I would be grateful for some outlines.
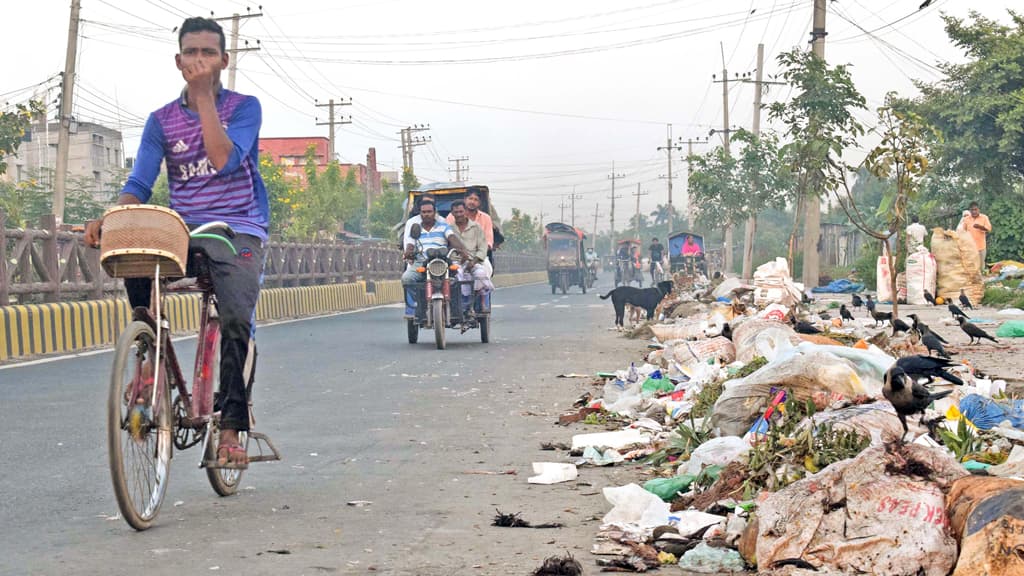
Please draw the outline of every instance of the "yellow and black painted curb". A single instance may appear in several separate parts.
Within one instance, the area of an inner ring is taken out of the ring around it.
[[[127,299],[107,299],[76,302],[0,306],[0,363],[13,359],[52,353],[63,353],[112,344],[131,317]],[[399,303],[404,298],[400,280],[387,280],[304,287],[262,289],[255,314],[258,321],[303,317],[358,309],[372,306]],[[193,332],[198,329],[201,300],[199,294],[171,294],[164,299],[165,311],[173,332]],[[546,272],[515,273],[495,276],[495,284],[500,287],[539,282],[546,280]]]

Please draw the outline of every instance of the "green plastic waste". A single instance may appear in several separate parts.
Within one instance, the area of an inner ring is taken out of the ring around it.
[[[644,483],[643,488],[659,497],[663,500],[667,502],[671,501],[678,493],[687,491],[689,487],[696,478],[692,475],[686,474],[667,478],[654,478]]]
[[[675,385],[667,378],[662,378],[658,379],[652,378],[648,378],[642,385],[641,389],[643,396],[649,396],[661,393],[666,393],[674,391]]]
[[[1012,320],[1003,323],[996,331],[996,337],[1005,337],[1009,338],[1024,337],[1024,321],[1016,320]]]

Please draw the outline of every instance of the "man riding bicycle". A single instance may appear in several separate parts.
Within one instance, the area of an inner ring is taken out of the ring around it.
[[[653,238],[651,243],[648,248],[650,256],[650,263],[649,270],[651,277],[652,285],[661,280],[656,276],[656,272],[661,272],[661,265],[663,260],[664,250],[664,246],[659,242],[658,238]]]
[[[179,51],[174,60],[187,85],[175,100],[149,115],[131,174],[118,199],[118,205],[147,203],[163,162],[167,165],[170,205],[192,229],[210,222],[225,221],[235,233],[233,238],[193,240],[189,249],[203,251],[216,298],[221,327],[220,386],[216,408],[220,411],[220,433],[216,464],[241,469],[248,465],[246,450],[239,442],[239,431],[249,431],[249,412],[246,385],[254,369],[255,355],[252,339],[255,308],[260,288],[269,221],[267,193],[259,171],[258,136],[261,123],[261,107],[258,99],[222,88],[219,74],[229,63],[222,26],[207,18],[187,18],[179,29]],[[131,307],[150,306],[152,278],[135,278],[124,280]],[[86,229],[85,243],[98,247],[103,220],[90,222]]]

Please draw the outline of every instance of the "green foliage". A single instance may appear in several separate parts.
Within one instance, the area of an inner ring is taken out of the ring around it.
[[[766,435],[754,445],[748,454],[748,476],[744,484],[744,499],[749,499],[763,490],[776,491],[804,477],[809,473],[814,473],[833,463],[856,456],[870,445],[870,439],[849,430],[837,430],[828,424],[812,426],[805,423],[806,419],[813,417],[815,410],[813,401],[799,402],[790,393],[783,410],[776,411]]]
[[[313,240],[318,239],[333,239],[336,233],[340,231],[342,224],[347,222],[351,229],[357,230],[361,220],[365,215],[365,204],[362,192],[356,182],[354,171],[349,171],[342,177],[340,165],[332,160],[324,171],[318,174],[314,146],[307,149],[305,169],[307,178],[307,186],[294,202],[293,217],[288,227],[283,230],[284,235],[290,239]]]
[[[934,83],[918,83],[922,96],[912,103],[916,111],[940,131],[943,138],[936,146],[935,178],[929,180],[923,197],[943,225],[953,227],[970,200],[978,200],[994,225],[988,240],[989,254],[994,258],[1019,258],[1024,251],[1021,224],[1024,220],[1024,99],[1024,16],[1009,10],[1011,23],[1006,25],[972,11],[967,19],[943,15],[946,32],[951,42],[965,52],[966,62],[938,64],[945,77]]]
[[[418,189],[421,184],[412,171],[408,169],[403,169],[401,181],[401,185],[403,192],[407,192]]]
[[[987,286],[984,293],[981,304],[987,306],[998,308],[1017,308],[1024,309],[1024,291],[1016,290],[1009,286],[996,284]],[[1008,281],[1015,286],[1020,283],[1020,279],[1013,279]]]
[[[30,100],[28,104],[16,104],[13,111],[0,112],[0,174],[4,174],[7,168],[6,157],[15,154],[32,122],[33,117],[45,114],[44,103]]]
[[[770,118],[785,125],[785,135],[792,141],[781,148],[796,178],[796,191],[798,195],[823,195],[836,190],[840,184],[840,175],[830,168],[841,156],[844,150],[855,146],[864,129],[851,112],[856,109],[865,109],[865,99],[856,89],[847,66],[843,65],[829,67],[824,60],[808,51],[795,49],[779,55],[778,62],[784,69],[782,77],[799,92],[788,102],[775,102],[768,107]]]
[[[368,231],[372,236],[380,238],[391,238],[393,227],[403,219],[403,193],[397,190],[388,190],[386,187],[384,192],[373,201],[368,217]]]
[[[26,228],[37,227],[41,216],[52,213],[53,186],[53,170],[37,171],[33,169],[29,171],[27,179],[17,183],[0,182],[0,207],[7,215],[7,226]],[[66,185],[64,221],[68,223],[82,223],[99,217],[110,202],[111,193],[107,191],[94,192],[95,182],[90,178],[69,178]],[[93,194],[103,197],[104,201],[97,200]]]
[[[968,455],[974,452],[980,451],[983,447],[981,440],[972,430],[967,424],[965,418],[959,418],[956,432],[951,431],[942,426],[938,430],[939,436],[943,444],[953,452],[958,462],[962,462],[966,460]]]
[[[877,286],[877,259],[881,253],[881,244],[878,242],[868,242],[862,247],[861,254],[854,263],[854,268],[859,282],[864,283],[866,287]]]
[[[541,227],[529,214],[522,213],[518,208],[512,208],[512,217],[505,222],[502,229],[505,239],[504,247],[511,250],[520,251],[534,251],[540,249]]]
[[[168,181],[166,173],[161,172],[154,183],[152,189],[151,195],[148,203],[160,206],[168,207],[170,206]]]
[[[710,415],[715,404],[724,391],[724,380],[707,383],[701,390],[694,401],[694,405],[691,411],[691,415],[696,418],[702,418]]]
[[[287,176],[284,166],[274,163],[270,156],[261,155],[259,166],[260,173],[267,191],[270,214],[270,233],[276,235],[282,234],[290,225],[293,213],[293,208],[300,190],[297,182]]]

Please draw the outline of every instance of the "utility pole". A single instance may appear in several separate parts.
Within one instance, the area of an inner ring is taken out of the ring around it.
[[[454,158],[449,157],[447,161],[455,163],[455,182],[464,182],[463,172],[464,170],[467,175],[469,170],[469,165],[463,167],[461,162],[468,162],[468,155]],[[449,168],[449,173],[453,172],[453,170]]]
[[[329,125],[329,136],[328,163],[335,161],[335,125],[352,124],[351,115],[347,120],[342,116],[336,120],[335,109],[336,106],[345,106],[353,104],[350,97],[348,100],[342,99],[336,102],[332,97],[326,104],[320,104],[316,99],[314,102],[316,107],[327,107],[329,111],[329,118],[327,122],[317,122],[316,125]]]
[[[66,52],[65,70],[63,74],[61,92],[61,103],[59,113],[60,124],[57,151],[53,205],[52,209],[58,227],[62,225],[65,205],[66,182],[70,144],[70,127],[72,119],[72,110],[76,69],[77,50],[80,9],[80,0],[72,0],[71,4],[69,28]]]
[[[687,159],[687,187],[685,201],[688,229],[692,231],[694,224],[694,213],[689,193],[689,185],[690,163]],[[690,138],[684,141],[680,137],[679,144],[687,144],[687,158],[693,156],[693,144],[707,144],[708,140],[706,136],[703,140]]]
[[[538,214],[538,216],[539,226],[543,234],[544,228],[544,217],[546,214],[543,210],[543,204]]]
[[[564,223],[565,218],[564,217],[565,208],[570,206],[564,202],[565,198],[563,195],[561,200],[558,206],[560,209],[560,223]]]
[[[723,99],[723,127],[722,131],[723,147],[727,156],[730,156],[730,132],[732,131],[729,127],[728,76],[724,54],[724,45],[720,42],[720,47],[723,66],[721,83],[723,87],[722,97]],[[733,227],[731,223],[727,223],[725,227],[724,236],[724,267],[726,272],[731,271],[733,266],[733,257],[732,253],[733,243]],[[716,132],[712,129],[711,134]]]
[[[637,182],[637,191],[633,194],[636,198],[635,230],[635,236],[637,240],[640,240],[640,197],[645,196],[649,194],[648,192],[641,192],[641,184]]]
[[[817,189],[803,197],[805,219],[803,245],[803,266],[802,281],[805,287],[810,288],[818,285],[819,269],[819,261],[818,244],[820,236],[820,200]],[[812,51],[814,55],[824,60],[826,14],[826,0],[814,0],[812,35]]]
[[[672,140],[672,124],[667,124],[667,135],[666,146],[657,148],[658,151],[665,150],[667,155],[668,167],[667,177],[668,185],[668,208],[669,212],[668,223],[668,232],[669,236],[673,233],[674,219],[673,192],[672,153],[677,150],[682,150],[682,146],[673,145]]]
[[[592,232],[592,247],[596,252],[596,244],[597,232],[598,218],[605,215],[599,213],[599,203],[595,203],[595,210],[593,214],[594,220],[594,226]]]
[[[584,197],[575,193],[575,187],[574,185],[572,195],[570,196],[571,204],[571,219],[570,221],[572,226],[575,227],[575,201]]]
[[[615,181],[618,179],[624,178],[624,174],[616,174],[615,169],[614,160],[612,163],[612,172],[608,177],[611,181],[611,193],[610,197],[611,202],[610,219],[610,254],[615,255],[615,200],[623,197],[620,195],[616,197],[615,190]]]
[[[413,136],[414,133],[430,130],[430,125],[414,125],[401,129],[400,133],[401,137],[401,145],[403,156],[403,171],[414,172],[413,161],[413,153],[415,147],[425,145],[431,141],[430,137]]]
[[[244,15],[236,13],[229,17],[214,18],[213,21],[220,21],[231,20],[231,34],[230,47],[227,51],[230,55],[229,59],[228,78],[228,90],[234,90],[237,67],[237,56],[240,52],[255,51],[260,50],[259,46],[253,47],[248,47],[248,41],[245,42],[246,46],[243,48],[238,48],[238,41],[240,22],[242,18],[247,18],[262,17],[262,12],[254,14],[250,12]]]
[[[752,132],[756,139],[760,134],[760,124],[762,105],[762,99],[766,85],[784,85],[784,82],[763,81],[764,53],[764,45],[759,43],[757,54],[757,67],[755,73],[755,78],[752,82],[755,86],[755,91]],[[753,248],[757,225],[757,214],[751,214],[745,224],[742,278],[747,279],[752,279],[752,262]],[[742,82],[751,82],[748,78]],[[751,183],[756,186],[756,182]]]

